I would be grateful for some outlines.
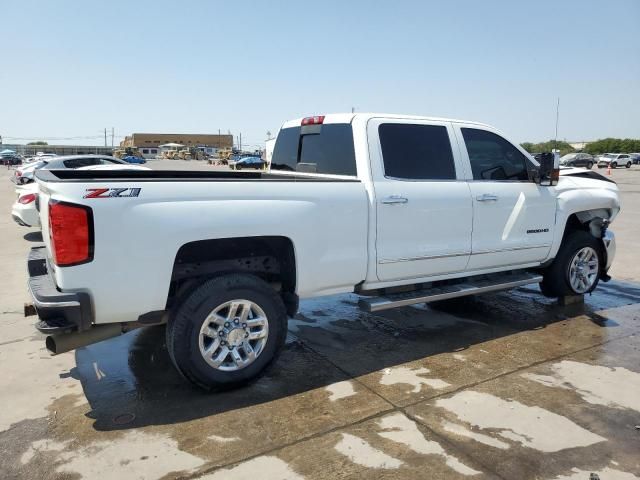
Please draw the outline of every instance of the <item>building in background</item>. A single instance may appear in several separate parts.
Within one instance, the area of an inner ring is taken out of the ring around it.
[[[50,153],[58,155],[96,154],[103,155],[112,155],[112,147],[96,146],[68,145],[44,145],[4,144],[3,148],[14,150],[18,154],[27,157],[35,156],[37,152]]]
[[[575,150],[580,151],[584,150],[589,143],[593,143],[592,142],[584,141],[580,142],[568,142],[571,147]]]
[[[233,148],[233,136],[230,134],[188,134],[144,133],[134,133],[124,138],[120,143],[120,148],[135,147],[145,158],[153,158],[160,153],[160,146],[170,144],[179,144],[185,147],[198,147],[208,154],[213,155],[218,149]]]

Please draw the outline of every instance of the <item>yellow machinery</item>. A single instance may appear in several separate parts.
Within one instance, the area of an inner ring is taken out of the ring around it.
[[[115,158],[122,159],[123,157],[130,156],[134,156],[139,158],[143,158],[143,156],[136,147],[126,147],[124,148],[119,148],[113,151],[113,155]]]

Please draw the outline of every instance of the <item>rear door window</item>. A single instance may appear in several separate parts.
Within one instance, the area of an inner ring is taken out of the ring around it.
[[[411,124],[389,123],[380,125],[378,129],[384,164],[385,176],[398,179],[417,180],[455,180],[456,176],[454,161],[448,132],[446,126]]]
[[[315,173],[354,176],[357,174],[352,129],[351,124],[323,124],[310,128],[294,127],[281,129],[275,144],[272,158],[271,169],[278,170],[299,171]]]

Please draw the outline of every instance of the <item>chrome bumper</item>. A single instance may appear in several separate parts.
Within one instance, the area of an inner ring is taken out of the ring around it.
[[[604,233],[602,239],[605,250],[606,257],[605,264],[605,271],[608,271],[613,261],[615,255],[616,249],[615,235],[611,230],[607,229]]]

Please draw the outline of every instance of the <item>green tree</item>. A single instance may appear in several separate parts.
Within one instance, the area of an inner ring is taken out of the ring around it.
[[[32,146],[39,146],[37,145],[47,146],[48,144],[47,142],[43,141],[34,141],[36,142],[31,142],[27,143],[27,145]]]
[[[520,145],[528,152],[530,153],[534,153],[551,152],[553,148],[560,150],[560,155],[564,155],[575,151],[576,150],[572,147],[567,142],[561,141],[550,140],[546,142],[537,143],[525,142]]]
[[[591,154],[614,153],[633,153],[640,152],[640,140],[627,138],[625,139],[613,138],[609,138],[601,139],[590,143],[586,146],[585,151]]]

